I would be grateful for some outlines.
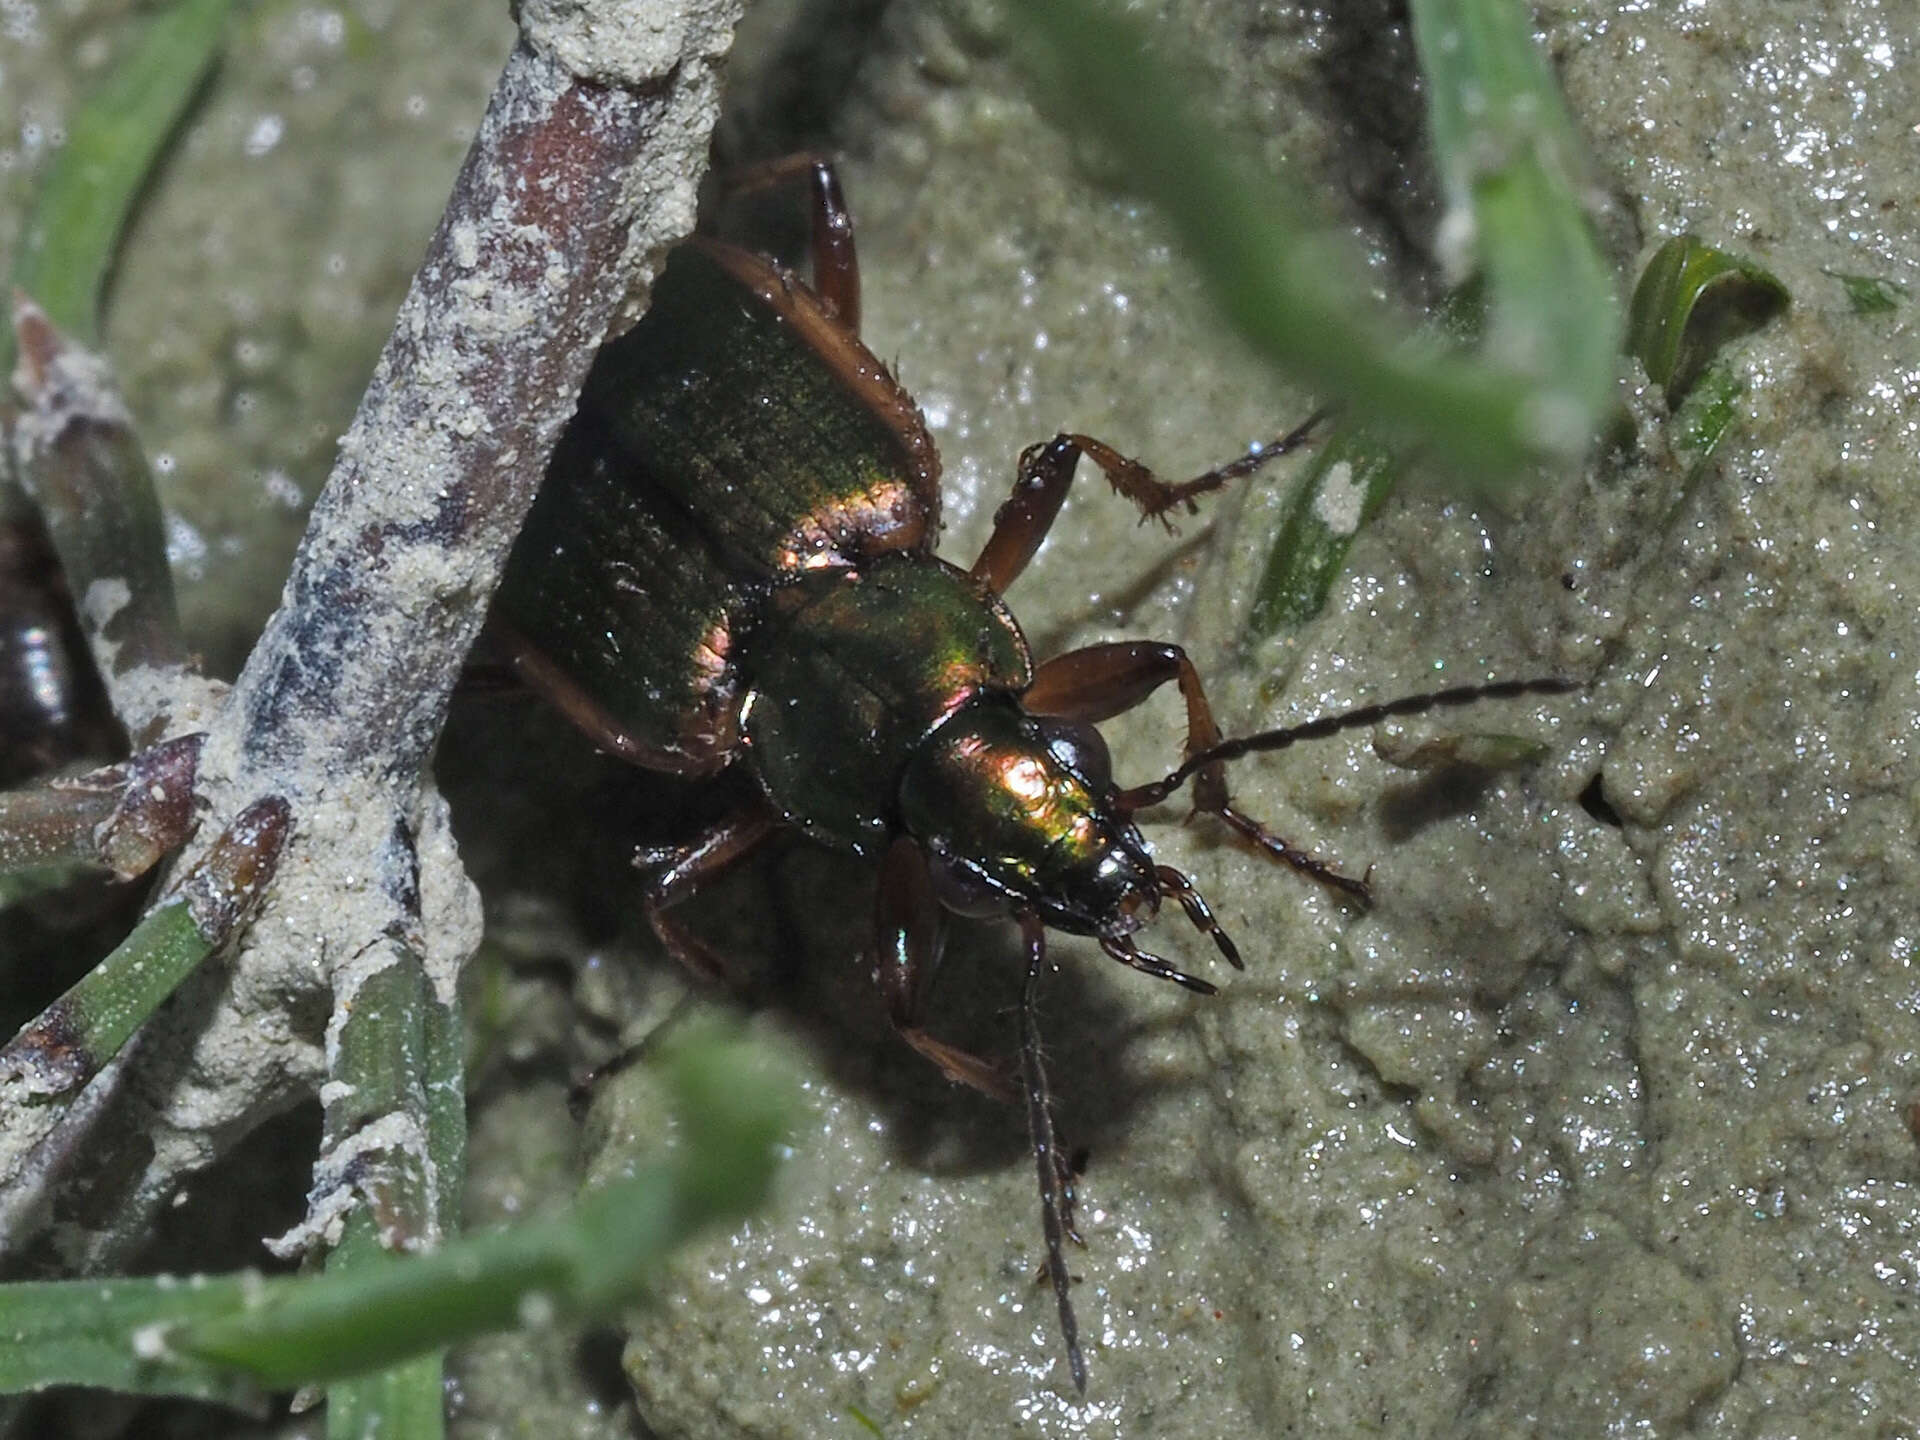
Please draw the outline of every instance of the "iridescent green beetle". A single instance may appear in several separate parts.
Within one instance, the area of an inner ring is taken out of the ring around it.
[[[1047,927],[1094,938],[1114,960],[1205,994],[1215,988],[1138,947],[1133,937],[1171,898],[1237,968],[1238,954],[1187,877],[1154,859],[1132,816],[1194,779],[1196,804],[1272,855],[1364,903],[1367,887],[1286,844],[1229,802],[1226,759],[1441,704],[1562,687],[1551,681],[1465,688],[1408,699],[1223,744],[1194,667],[1179,645],[1144,640],[1096,645],[1036,664],[1002,596],[1040,547],[1084,454],[1145,517],[1160,518],[1304,442],[1312,421],[1258,452],[1174,486],[1095,439],[1069,433],[1029,448],[983,552],[964,570],[936,557],[939,460],[916,404],[858,338],[859,285],[850,222],[830,166],[811,158],[768,173],[806,172],[814,188],[815,286],[746,250],[698,239],[671,256],[643,320],[602,348],[512,560],[494,618],[518,671],[607,751],[652,769],[698,778],[741,763],[758,779],[757,800],[654,865],[644,887],[647,915],[666,948],[701,977],[721,979],[727,966],[670,911],[783,826],[879,861],[876,976],[895,1030],[953,1080],[1028,1105],[1051,1272],[1075,1386],[1086,1385],[1061,1243],[1072,1231],[1070,1166],[1056,1144],[1033,1011]],[[940,954],[942,910],[1016,920],[1028,955],[1018,1088],[993,1064],[926,1030],[926,992]],[[1188,713],[1184,763],[1161,780],[1130,790],[1116,787],[1097,723],[1132,708],[1167,681],[1177,682]]]

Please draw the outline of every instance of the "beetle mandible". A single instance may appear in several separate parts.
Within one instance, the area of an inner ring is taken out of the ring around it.
[[[728,967],[672,910],[783,827],[878,861],[876,975],[892,1027],[952,1080],[1027,1106],[1040,1185],[1048,1264],[1075,1387],[1087,1386],[1062,1244],[1073,1232],[1071,1167],[1056,1140],[1034,1012],[1048,928],[1091,937],[1117,962],[1207,995],[1215,987],[1139,947],[1133,936],[1171,899],[1237,969],[1240,955],[1186,875],[1155,860],[1133,817],[1193,780],[1194,804],[1267,853],[1364,904],[1368,887],[1295,848],[1231,804],[1223,766],[1228,759],[1443,704],[1562,688],[1556,681],[1458,687],[1223,743],[1193,663],[1178,644],[1139,640],[1092,645],[1034,665],[1025,636],[1001,598],[1040,548],[1084,456],[1147,518],[1161,519],[1305,442],[1318,416],[1261,450],[1175,485],[1092,437],[1065,433],[1026,449],[984,549],[965,570],[936,557],[939,458],[915,402],[859,340],[859,279],[850,218],[831,164],[810,155],[762,167],[749,184],[804,175],[812,189],[814,284],[749,251],[701,237],[673,252],[641,321],[601,348],[509,566],[492,622],[517,672],[608,752],[650,769],[699,778],[742,763],[758,781],[758,796],[685,846],[648,859],[644,909],[662,944],[697,976],[718,981]],[[926,1029],[927,992],[941,952],[941,912],[1015,919],[1028,962],[1020,1018],[1021,1082]],[[1187,710],[1183,764],[1160,780],[1127,790],[1116,785],[1097,726],[1173,681]]]

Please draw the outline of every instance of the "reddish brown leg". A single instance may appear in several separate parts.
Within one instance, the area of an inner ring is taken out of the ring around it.
[[[688,735],[681,751],[670,751],[645,743],[625,729],[612,714],[570,676],[509,625],[495,617],[489,620],[489,632],[504,654],[514,676],[553,705],[602,752],[649,770],[699,778],[719,772],[729,761],[739,741],[737,711],[729,710],[708,732]]]
[[[1187,733],[1183,753],[1189,760],[1220,745],[1220,735],[1196,668],[1181,647],[1164,642],[1132,641],[1096,645],[1061,655],[1041,665],[1021,702],[1030,712],[1095,723],[1133,708],[1169,679],[1177,680],[1187,711]],[[1364,903],[1370,898],[1366,883],[1339,873],[1309,853],[1297,849],[1231,804],[1223,761],[1215,760],[1192,769],[1195,809],[1217,815],[1244,839],[1308,877]],[[1163,877],[1165,893],[1177,897],[1193,923],[1213,937],[1232,963],[1239,964],[1237,954],[1184,876]],[[1167,797],[1158,784],[1123,792],[1118,801],[1124,809],[1138,809]]]
[[[1010,1104],[1018,1095],[1000,1066],[931,1035],[924,1027],[927,994],[943,947],[942,917],[922,852],[912,839],[903,835],[893,842],[882,862],[876,904],[876,929],[879,982],[890,1020],[899,1036],[952,1080]]]
[[[1123,809],[1139,809],[1165,800],[1190,778],[1196,779],[1196,807],[1217,813],[1242,836],[1299,870],[1366,903],[1371,897],[1366,882],[1337,874],[1312,856],[1293,849],[1258,822],[1226,805],[1205,804],[1211,777],[1227,762],[1254,753],[1268,753],[1391,718],[1494,699],[1570,693],[1579,689],[1579,684],[1555,676],[1535,679],[1459,686],[1366,706],[1301,724],[1190,748],[1181,766],[1159,781],[1131,789],[1119,797]]]
[[[636,867],[661,867],[644,882],[643,906],[651,926],[665,948],[696,977],[711,983],[728,983],[731,972],[719,953],[667,912],[688,899],[776,832],[782,822],[768,810],[755,808],[723,818],[691,844],[662,851],[641,851],[635,858]]]
[[[722,183],[730,194],[767,188],[805,175],[810,185],[811,238],[815,291],[847,328],[858,335],[861,319],[860,280],[852,222],[832,160],[813,152],[801,152],[743,167],[728,174]]]
[[[1135,503],[1144,519],[1159,519],[1171,530],[1167,512],[1180,505],[1197,514],[1196,499],[1305,444],[1326,412],[1320,410],[1292,430],[1261,449],[1177,485],[1161,481],[1146,467],[1099,440],[1080,434],[1062,434],[1029,447],[1020,457],[1013,492],[996,514],[993,532],[970,572],[1002,594],[1030,563],[1055,519],[1083,454],[1099,466],[1116,492]]]

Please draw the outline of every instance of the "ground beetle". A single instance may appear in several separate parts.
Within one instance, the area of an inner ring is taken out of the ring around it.
[[[682,848],[652,855],[644,908],[664,947],[702,978],[724,978],[723,960],[671,911],[783,826],[878,861],[877,979],[895,1030],[953,1080],[1028,1106],[1048,1254],[1074,1384],[1087,1383],[1061,1247],[1073,1232],[1071,1164],[1056,1142],[1034,1015],[1047,927],[1091,937],[1116,961],[1205,994],[1215,988],[1138,947],[1132,937],[1171,898],[1236,968],[1241,958],[1186,875],[1155,860],[1132,816],[1194,780],[1194,803],[1264,851],[1363,903],[1367,887],[1289,845],[1229,803],[1225,760],[1440,705],[1563,688],[1555,682],[1516,682],[1427,694],[1223,743],[1193,665],[1179,645],[1142,640],[1095,645],[1034,665],[1024,635],[1000,598],[1040,547],[1083,455],[1146,517],[1162,518],[1305,441],[1313,421],[1246,457],[1174,486],[1094,438],[1067,433],[1028,448],[984,550],[967,570],[936,558],[939,459],[915,402],[858,339],[859,281],[850,220],[830,165],[808,156],[762,168],[750,183],[804,175],[813,187],[814,284],[734,246],[697,238],[671,255],[643,319],[601,349],[508,569],[493,624],[517,671],[605,750],[647,768],[698,778],[739,762],[759,781],[755,799]],[[1018,1086],[998,1067],[927,1032],[925,998],[941,952],[941,908],[971,917],[1012,916],[1027,954]],[[1185,761],[1154,784],[1118,789],[1096,724],[1130,709],[1171,680],[1186,702]]]

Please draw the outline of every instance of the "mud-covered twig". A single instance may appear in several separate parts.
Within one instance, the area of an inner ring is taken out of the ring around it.
[[[659,242],[629,254],[629,233],[641,200],[632,167],[643,143],[674,123],[678,89],[662,80],[643,90],[586,84],[523,44],[508,66],[311,522],[280,607],[236,684],[231,713],[220,729],[239,742],[235,780],[318,762],[317,774],[350,771],[411,786],[442,726],[449,694],[594,348],[643,260],[652,261]],[[690,189],[673,206],[682,232],[692,215]]]
[[[74,1247],[87,1267],[111,1266],[129,1254],[184,1175],[207,1164],[260,1120],[333,1079],[335,1060],[295,1022],[293,1000],[328,994],[339,1018],[368,959],[397,944],[413,955],[439,1007],[450,1006],[457,971],[479,940],[478,902],[453,850],[442,803],[423,776],[456,676],[595,346],[625,295],[690,228],[737,0],[688,0],[670,26],[636,29],[624,3],[555,4],[593,43],[565,44],[542,4],[522,5],[523,40],[509,61],[298,554],[282,602],[209,731],[199,771],[208,835],[266,795],[285,797],[297,824],[277,881],[232,963],[202,977],[151,1025],[120,1080],[150,1159],[96,1208],[113,1218]],[[593,55],[597,76],[582,80],[558,56]],[[650,39],[622,71],[622,35]]]
[[[82,774],[0,794],[0,873],[64,860],[103,867],[124,880],[143,874],[187,839],[193,824],[192,795],[202,735],[194,734],[163,742],[119,764]]]
[[[10,1105],[68,1094],[91,1080],[132,1034],[207,956],[230,940],[249,919],[271,881],[288,834],[289,807],[277,797],[267,797],[244,811],[185,875],[176,889],[146,916],[124,942],[0,1049],[0,1093]]]

